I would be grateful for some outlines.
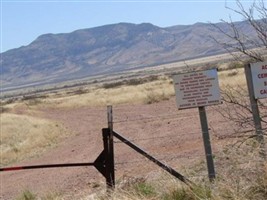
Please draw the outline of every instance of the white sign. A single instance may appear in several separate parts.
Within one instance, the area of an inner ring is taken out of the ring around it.
[[[178,109],[182,109],[212,105],[221,103],[217,71],[215,68],[211,70],[194,72],[190,73],[176,75],[173,77],[176,96],[176,101]]]
[[[257,63],[253,63],[249,65],[251,66],[252,80],[253,84],[254,92],[255,99],[266,98],[267,98],[267,62],[259,62]]]

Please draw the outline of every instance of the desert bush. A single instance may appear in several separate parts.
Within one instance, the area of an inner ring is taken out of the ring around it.
[[[230,71],[227,75],[228,77],[232,77],[237,75],[238,73],[238,71],[236,70],[232,71]]]
[[[18,195],[20,196],[15,199],[17,200],[37,200],[37,198],[36,194],[32,193],[30,190],[26,190],[20,195]]]
[[[242,143],[242,146],[232,146],[225,152],[224,156],[221,156],[217,162],[217,166],[221,165],[228,166],[224,168],[219,168],[220,172],[218,179],[216,183],[216,188],[215,192],[217,196],[223,199],[241,199],[248,200],[252,199],[263,200],[267,199],[267,184],[266,170],[263,166],[264,161],[260,158],[258,153],[259,147],[255,148],[256,141],[251,146],[250,142]]]
[[[1,116],[1,141],[0,145],[1,151],[1,165],[5,165],[20,161],[26,158],[30,158],[42,153],[48,148],[55,145],[59,138],[68,133],[63,127],[55,122],[40,118],[23,115],[19,115],[8,113],[3,113]]]
[[[38,97],[35,95],[24,95],[21,100],[23,101],[28,100],[36,99]]]
[[[190,192],[187,192],[189,191],[183,188],[179,189],[174,189],[164,194],[163,193],[162,199],[165,200],[194,200],[196,199],[194,195]]]
[[[1,106],[14,103],[15,102],[19,99],[17,98],[9,98],[5,100],[3,100],[1,101],[0,106]]]
[[[108,89],[120,87],[124,85],[126,86],[129,85],[127,86],[140,85],[146,83],[152,82],[158,80],[159,80],[159,76],[153,76],[155,75],[147,77],[141,78],[136,78],[125,80],[124,80],[113,82],[103,84],[102,88]]]
[[[244,63],[236,61],[232,61],[234,62],[230,62],[228,65],[227,70],[235,69],[242,68],[244,67]]]
[[[155,188],[150,184],[144,181],[145,182],[140,182],[135,184],[133,187],[134,187],[134,191],[138,196],[142,196],[149,197],[157,196],[157,193]]]
[[[57,192],[50,192],[44,195],[44,196],[39,199],[41,200],[64,200],[64,199],[61,193]]]
[[[84,88],[79,88],[76,90],[68,92],[68,94],[79,95],[84,94],[89,92],[90,91]]]
[[[34,98],[34,99],[27,100],[25,104],[28,106],[34,106],[42,103],[43,101],[42,100],[38,98]]]
[[[28,189],[26,189],[20,194],[19,194],[17,198],[14,199],[17,200],[64,200],[64,197],[58,192],[49,192],[43,196],[40,197],[40,196],[34,193]]]
[[[10,108],[4,106],[0,106],[0,114],[3,113],[9,112],[10,110]]]
[[[123,81],[118,81],[118,82],[104,83],[102,87],[105,89],[109,89],[119,87],[125,84],[125,82]]]
[[[167,96],[164,91],[158,92],[151,90],[147,90],[146,95],[145,103],[147,104],[151,104],[166,100],[168,100],[170,97]]]

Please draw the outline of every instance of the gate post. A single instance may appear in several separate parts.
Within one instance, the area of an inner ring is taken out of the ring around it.
[[[114,153],[113,134],[113,123],[112,106],[108,106],[107,109],[108,128],[106,128],[102,129],[103,139],[104,145],[105,163],[105,176],[106,180],[107,190],[114,189],[115,187],[115,180]]]
[[[115,187],[115,181],[114,164],[114,159],[113,144],[113,140],[111,140],[110,130],[107,128],[103,128],[102,131],[104,146],[105,164],[105,176],[107,188],[107,190],[114,189]]]

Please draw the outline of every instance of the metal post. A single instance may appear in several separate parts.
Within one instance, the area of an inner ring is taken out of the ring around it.
[[[208,125],[207,118],[206,114],[205,107],[199,107],[199,113],[201,124],[202,129],[202,133],[204,145],[206,158],[208,170],[208,173],[210,181],[213,181],[215,178],[215,172],[213,158],[211,145],[210,141]]]
[[[108,107],[107,105],[107,110],[108,124],[108,129],[109,127],[111,134],[113,131],[113,112],[112,107],[110,104]]]
[[[108,127],[108,129],[103,129],[103,134],[106,135],[107,141],[106,147],[107,151],[106,164],[107,174],[105,174],[109,177],[106,177],[108,189],[114,189],[115,187],[115,175],[114,156],[114,152],[113,133],[113,117],[112,106],[107,106]]]
[[[260,144],[260,149],[261,147],[260,153],[264,158],[266,155],[265,150],[264,139],[262,130],[261,119],[257,101],[254,96],[254,91],[252,79],[251,67],[249,63],[248,65],[245,66],[245,72],[247,83],[248,91],[250,99],[251,107],[253,116],[254,124],[256,131],[257,139]]]
[[[110,134],[109,129],[102,129],[103,138],[104,146],[105,164],[105,176],[107,188],[108,191],[115,188],[115,184],[114,167],[114,163],[111,161],[115,158],[112,158],[112,155],[110,149]]]

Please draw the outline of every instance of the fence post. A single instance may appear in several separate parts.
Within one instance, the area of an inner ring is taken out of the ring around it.
[[[245,73],[247,84],[250,101],[253,117],[254,124],[256,131],[257,139],[260,144],[260,155],[264,158],[266,158],[266,156],[264,140],[262,129],[260,113],[259,111],[258,104],[257,100],[254,95],[254,91],[252,79],[252,75],[251,68],[250,64],[249,64],[245,66]]]
[[[104,148],[105,154],[106,172],[106,180],[107,188],[108,190],[116,188],[115,187],[115,180],[114,153],[113,134],[113,123],[112,106],[108,106],[107,109],[108,124],[108,128],[107,129],[103,129],[103,134]]]
[[[115,183],[114,170],[113,155],[111,152],[110,145],[110,132],[108,128],[103,128],[105,129],[102,129],[103,138],[104,148],[105,166],[105,176],[107,188],[108,191],[115,188]]]

